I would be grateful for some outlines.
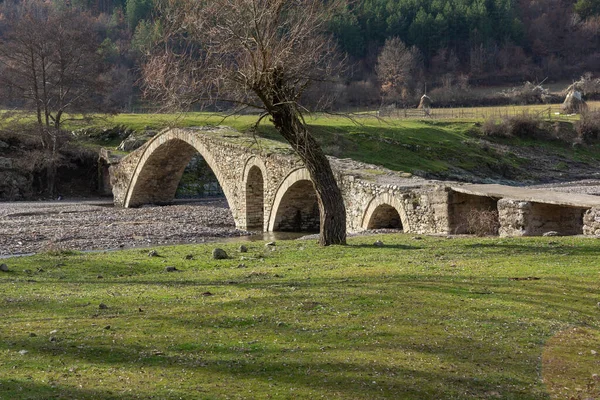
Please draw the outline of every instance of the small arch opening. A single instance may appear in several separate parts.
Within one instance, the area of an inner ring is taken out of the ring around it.
[[[380,204],[374,211],[367,225],[367,229],[390,229],[403,230],[401,218],[398,212],[394,207],[387,204]]]
[[[252,166],[249,171],[246,183],[246,215],[247,229],[258,229],[262,230],[264,226],[264,180],[262,172],[258,166]]]
[[[300,180],[291,185],[283,196],[276,214],[275,223],[273,229],[274,231],[295,232],[319,232],[320,226],[320,215],[317,197],[312,181],[308,180]]]

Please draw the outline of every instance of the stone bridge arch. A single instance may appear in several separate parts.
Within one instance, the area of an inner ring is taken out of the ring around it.
[[[298,168],[287,175],[278,187],[273,201],[268,220],[268,231],[319,231],[320,216],[318,205],[317,195],[308,171],[306,168]]]
[[[393,196],[388,193],[385,193],[374,196],[368,204],[363,215],[361,226],[362,229],[395,228],[410,232],[409,219],[402,203],[397,196]]]
[[[243,211],[246,229],[256,229],[265,230],[267,221],[265,202],[265,194],[269,180],[267,168],[264,162],[258,156],[253,156],[248,158],[245,164],[243,174],[243,193],[244,191]]]
[[[185,168],[194,154],[199,153],[204,159],[215,175],[231,208],[236,204],[234,196],[235,187],[226,178],[213,153],[206,145],[187,130],[171,129],[153,138],[145,145],[131,176],[123,203],[123,207],[134,207],[149,203],[158,204],[165,204],[172,201]]]

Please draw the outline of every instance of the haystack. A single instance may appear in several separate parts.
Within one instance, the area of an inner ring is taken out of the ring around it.
[[[568,92],[562,105],[561,108],[564,113],[571,114],[581,113],[587,109],[587,103],[583,100],[581,92],[573,89]]]
[[[432,101],[431,98],[424,94],[421,98],[418,107],[419,109],[423,109],[428,116],[431,110]]]

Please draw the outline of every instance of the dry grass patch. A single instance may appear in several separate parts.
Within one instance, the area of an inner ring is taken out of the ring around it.
[[[559,332],[547,342],[542,355],[543,380],[547,387],[552,399],[568,399],[577,400],[600,399],[600,331],[588,328],[576,327]]]

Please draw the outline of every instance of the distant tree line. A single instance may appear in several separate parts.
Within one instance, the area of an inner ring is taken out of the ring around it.
[[[426,89],[459,92],[470,86],[505,84],[518,84],[527,81],[574,79],[586,72],[600,70],[600,0],[363,0],[351,2],[331,19],[329,28],[341,50],[348,55],[345,73],[336,84],[323,84],[319,89],[338,96],[337,106],[373,106],[385,102],[413,103]],[[54,0],[44,3],[57,10],[85,13],[92,19],[92,26],[99,38],[98,53],[110,66],[108,74],[120,82],[106,95],[111,103],[121,110],[133,110],[140,104],[140,91],[135,83],[140,80],[140,66],[162,30],[157,13],[158,0]],[[6,36],[9,23],[22,5],[39,0],[0,0],[0,41]],[[321,94],[308,91],[307,95],[319,98]],[[457,97],[443,94],[438,98]],[[386,69],[397,63],[391,71]],[[7,103],[5,95],[1,102]]]

